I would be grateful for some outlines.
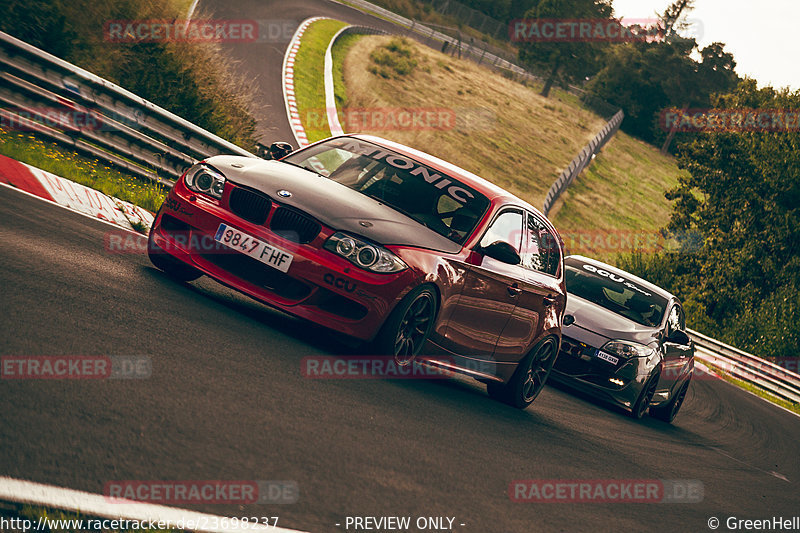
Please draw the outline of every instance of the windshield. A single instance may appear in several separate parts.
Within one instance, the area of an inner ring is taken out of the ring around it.
[[[594,303],[602,307],[642,325],[653,327],[657,326],[661,323],[667,303],[667,299],[653,293],[623,277],[598,267],[573,259],[567,258],[566,263],[565,277],[568,294],[574,295]]]
[[[444,175],[414,160],[380,146],[361,140],[345,137],[333,139],[287,156],[282,161],[308,169],[373,198],[389,206],[455,242],[462,244],[473,231],[476,225],[488,208],[489,200],[483,195],[448,175]]]

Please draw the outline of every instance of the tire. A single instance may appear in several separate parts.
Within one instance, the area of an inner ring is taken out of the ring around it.
[[[493,382],[487,384],[487,391],[490,397],[494,399],[520,409],[525,409],[535,400],[543,388],[550,374],[558,352],[558,344],[555,338],[548,337],[536,345],[525,358],[521,361],[509,382],[505,384]]]
[[[649,378],[632,408],[630,415],[635,419],[641,419],[647,411],[657,388],[659,379],[659,374],[656,373]]]
[[[691,375],[680,388],[678,391],[668,403],[662,406],[651,408],[650,413],[651,416],[667,423],[671,423],[679,412],[688,390],[689,385],[691,381]]]
[[[434,325],[438,307],[437,296],[433,288],[426,285],[422,285],[413,290],[402,299],[392,312],[380,330],[373,342],[373,348],[379,355],[392,355],[399,366],[407,366],[411,364],[424,345]]]
[[[152,237],[152,229],[148,241],[148,255],[152,264],[172,278],[176,280],[186,282],[196,280],[204,274],[201,271],[174,258],[153,242]]]

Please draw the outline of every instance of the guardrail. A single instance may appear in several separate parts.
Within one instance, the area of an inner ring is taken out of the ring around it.
[[[499,56],[500,50],[489,51],[489,45],[484,43],[483,48],[475,44],[473,39],[468,43],[461,39],[444,33],[433,28],[430,24],[426,25],[414,20],[405,17],[364,0],[332,0],[339,3],[357,8],[408,29],[406,35],[415,34],[416,39],[433,48],[440,48],[446,42],[448,46],[448,50],[457,52],[466,56],[479,64],[483,64],[497,70],[509,73],[531,81],[542,82],[541,78],[531,73],[509,60]]]
[[[120,87],[113,83],[5,33],[0,32],[0,121],[31,131],[90,156],[101,159],[138,176],[160,182],[167,187],[197,160],[221,153],[257,157],[251,153]]]
[[[543,206],[543,213],[547,216],[552,206],[562,193],[588,165],[596,154],[618,130],[624,117],[624,113],[621,109],[614,116],[594,138],[584,148],[573,160],[567,168],[563,170],[558,179],[553,183],[546,196]]]
[[[688,330],[688,334],[698,348],[695,357],[714,366],[736,378],[756,386],[776,396],[795,403],[800,403],[800,375],[790,371],[772,362],[765,360],[692,330]]]

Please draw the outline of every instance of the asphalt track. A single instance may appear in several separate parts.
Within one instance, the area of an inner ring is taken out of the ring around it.
[[[244,78],[252,83],[256,94],[253,112],[257,119],[257,134],[265,145],[278,141],[288,141],[296,145],[287,117],[282,92],[281,69],[285,51],[295,29],[305,19],[315,16],[335,18],[353,24],[364,25],[396,32],[398,27],[382,19],[363,13],[348,6],[324,0],[238,0],[233,2],[225,0],[199,0],[196,17],[210,17],[216,19],[255,19],[262,22],[267,38],[262,42],[226,43],[222,45],[233,61],[232,65]]]
[[[0,285],[2,292],[0,355],[143,355],[152,358],[153,377],[143,380],[71,381],[34,380],[0,381],[0,474],[97,493],[113,480],[296,480],[301,491],[298,503],[280,506],[199,505],[190,508],[228,516],[280,515],[279,525],[310,531],[341,531],[346,516],[455,516],[458,531],[481,532],[551,531],[706,531],[709,517],[765,518],[797,515],[800,419],[728,384],[712,379],[694,380],[681,413],[672,426],[650,419],[635,423],[621,412],[559,388],[547,387],[533,406],[521,412],[489,400],[482,385],[466,380],[310,380],[300,374],[303,357],[349,354],[351,349],[332,334],[272,310],[204,278],[190,284],[175,283],[153,268],[144,255],[108,253],[103,242],[111,227],[0,186]],[[691,504],[558,504],[512,503],[507,495],[510,481],[518,479],[697,479],[705,485],[703,502]],[[288,36],[284,42],[229,46],[242,69],[257,81],[266,113],[260,115],[259,130],[267,141],[291,139],[277,76]],[[345,7],[322,1],[209,3],[203,0],[199,7],[217,17],[297,20],[321,14],[357,23],[384,23]]]
[[[301,360],[307,356],[348,354],[350,349],[332,334],[265,307],[205,278],[187,285],[173,282],[151,266],[145,255],[108,253],[104,241],[110,226],[0,186],[0,282],[3,305],[0,327],[0,355],[144,355],[152,358],[152,378],[140,380],[0,380],[0,474],[97,493],[111,480],[295,480],[301,489],[298,503],[279,506],[189,505],[218,515],[280,515],[280,525],[311,531],[338,531],[346,516],[451,516],[469,532],[650,530],[703,531],[709,516],[759,518],[797,513],[800,419],[722,381],[694,380],[684,408],[672,426],[648,418],[638,423],[616,410],[550,386],[529,409],[518,411],[489,400],[483,387],[468,380],[311,380],[300,375]],[[692,504],[566,504],[512,503],[507,494],[510,481],[518,479],[689,479],[704,483],[704,501]]]

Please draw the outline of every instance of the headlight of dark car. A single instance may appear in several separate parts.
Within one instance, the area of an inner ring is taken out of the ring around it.
[[[347,259],[352,263],[366,270],[379,273],[392,273],[406,269],[407,265],[392,252],[380,246],[366,242],[356,237],[341,232],[337,232],[327,240],[324,246],[327,250],[331,251]]]
[[[199,164],[192,167],[185,175],[185,182],[187,187],[192,191],[210,196],[217,199],[221,199],[226,179],[221,173],[203,164]]]
[[[627,359],[635,357],[649,357],[654,353],[654,349],[650,346],[628,341],[612,340],[604,345],[601,350],[619,357]]]

